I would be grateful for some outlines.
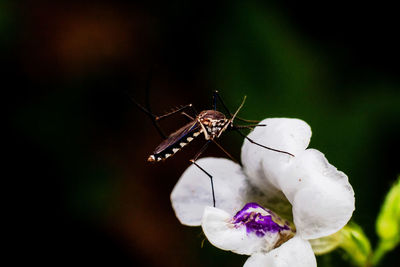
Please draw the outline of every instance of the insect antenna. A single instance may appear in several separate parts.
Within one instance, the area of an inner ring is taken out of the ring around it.
[[[228,114],[232,117],[234,117],[238,120],[245,122],[254,123],[258,123],[261,121],[254,120],[250,120],[244,119],[240,117],[237,116],[238,110],[236,113],[236,117],[235,114],[231,113],[223,101],[217,90],[215,90],[213,94],[214,111],[216,108],[216,100],[217,98],[227,113]],[[241,108],[246,98],[246,95],[244,100],[242,104],[239,109]]]
[[[243,100],[241,104],[234,114],[230,120],[231,125],[233,122],[233,121],[240,110],[243,106],[247,97],[248,96],[244,96]]]

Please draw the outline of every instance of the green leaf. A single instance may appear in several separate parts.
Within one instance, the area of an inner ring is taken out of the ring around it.
[[[371,246],[369,240],[363,231],[361,227],[353,222],[348,223],[341,231],[340,229],[341,237],[341,241],[339,246],[347,253],[347,258],[349,258],[355,265],[360,266],[366,266],[367,263],[371,254]]]
[[[382,206],[376,222],[376,230],[379,237],[386,242],[390,243],[394,246],[398,244],[400,240],[400,176],[398,180],[392,187],[386,196],[385,200]]]
[[[380,212],[377,219],[376,224],[376,230],[378,235],[380,239],[378,247],[374,253],[373,262],[374,265],[378,263],[383,256],[387,252],[395,248],[399,244],[400,240],[400,175],[397,181],[392,187],[386,196]]]
[[[342,235],[341,230],[337,232],[328,236],[316,239],[309,240],[313,250],[316,255],[322,255],[328,253],[332,251],[338,247],[342,241]]]

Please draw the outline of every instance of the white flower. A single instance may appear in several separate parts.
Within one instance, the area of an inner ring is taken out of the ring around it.
[[[311,129],[306,123],[297,119],[276,118],[263,120],[260,124],[266,124],[266,127],[258,127],[247,136],[262,145],[292,153],[295,157],[265,149],[247,141],[243,144],[241,156],[243,167],[227,159],[215,158],[204,158],[196,162],[213,176],[215,189],[216,207],[212,207],[212,198],[209,178],[195,166],[190,166],[184,173],[176,185],[171,195],[172,204],[178,218],[182,224],[192,226],[202,226],[204,232],[210,242],[221,249],[252,256],[246,261],[245,266],[295,266],[300,267],[316,266],[316,260],[309,241],[335,233],[348,223],[354,209],[354,193],[346,175],[338,170],[328,162],[322,153],[314,149],[307,149],[311,136]]]

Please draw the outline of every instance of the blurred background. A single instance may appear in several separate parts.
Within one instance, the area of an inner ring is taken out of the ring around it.
[[[5,203],[11,212],[7,219],[18,229],[9,231],[12,237],[8,247],[19,251],[15,261],[39,262],[46,266],[77,264],[124,266],[242,266],[247,257],[219,250],[205,241],[200,228],[183,227],[176,218],[170,203],[169,195],[178,179],[202,144],[200,139],[164,163],[148,164],[147,158],[162,140],[148,118],[129,99],[128,94],[144,104],[146,83],[150,82],[150,101],[153,112],[160,115],[176,106],[193,103],[198,110],[211,108],[213,90],[218,89],[227,105],[233,110],[239,105],[244,95],[248,97],[240,116],[258,120],[269,117],[290,117],[303,119],[312,126],[313,134],[310,146],[323,152],[331,163],[348,175],[356,194],[356,210],[352,219],[362,226],[375,246],[376,239],[374,223],[385,194],[399,173],[400,97],[398,22],[397,9],[388,1],[371,4],[361,1],[191,1],[22,1],[0,0],[0,43],[4,77],[2,86],[9,127],[4,131],[12,137],[6,140],[6,168],[12,171],[3,179],[12,183],[4,189],[11,194]],[[220,141],[238,159],[243,139],[227,132]],[[319,266],[348,266],[339,250],[317,259]],[[173,132],[187,121],[176,116],[161,123],[166,132]],[[381,265],[398,266],[399,250],[389,253]],[[225,156],[213,146],[206,152],[206,156]]]

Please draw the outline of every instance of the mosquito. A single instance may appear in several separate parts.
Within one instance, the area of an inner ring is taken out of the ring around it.
[[[245,103],[246,95],[235,113],[231,113],[216,90],[213,95],[213,105],[212,109],[202,111],[198,114],[192,104],[185,105],[166,114],[160,116],[156,116],[152,113],[147,100],[147,109],[142,106],[133,99],[132,100],[136,105],[152,119],[154,125],[160,134],[164,139],[156,148],[152,154],[146,159],[150,162],[159,162],[171,157],[198,136],[203,135],[206,142],[190,161],[193,164],[197,167],[210,178],[213,201],[213,205],[215,208],[215,198],[213,176],[201,167],[196,161],[207,148],[211,142],[215,144],[229,157],[237,162],[216,140],[226,131],[234,131],[251,143],[272,151],[285,154],[294,157],[294,155],[288,152],[268,147],[258,143],[248,137],[239,130],[244,129],[252,129],[259,126],[267,126],[254,121],[242,119],[236,116]],[[180,113],[190,119],[191,121],[176,131],[167,136],[162,131],[158,123],[161,120],[177,113]],[[235,118],[242,121],[249,122],[255,122],[258,124],[244,125],[234,125]],[[217,110],[217,99],[228,115],[228,116]],[[191,110],[195,117],[193,117],[186,113],[187,110]]]

